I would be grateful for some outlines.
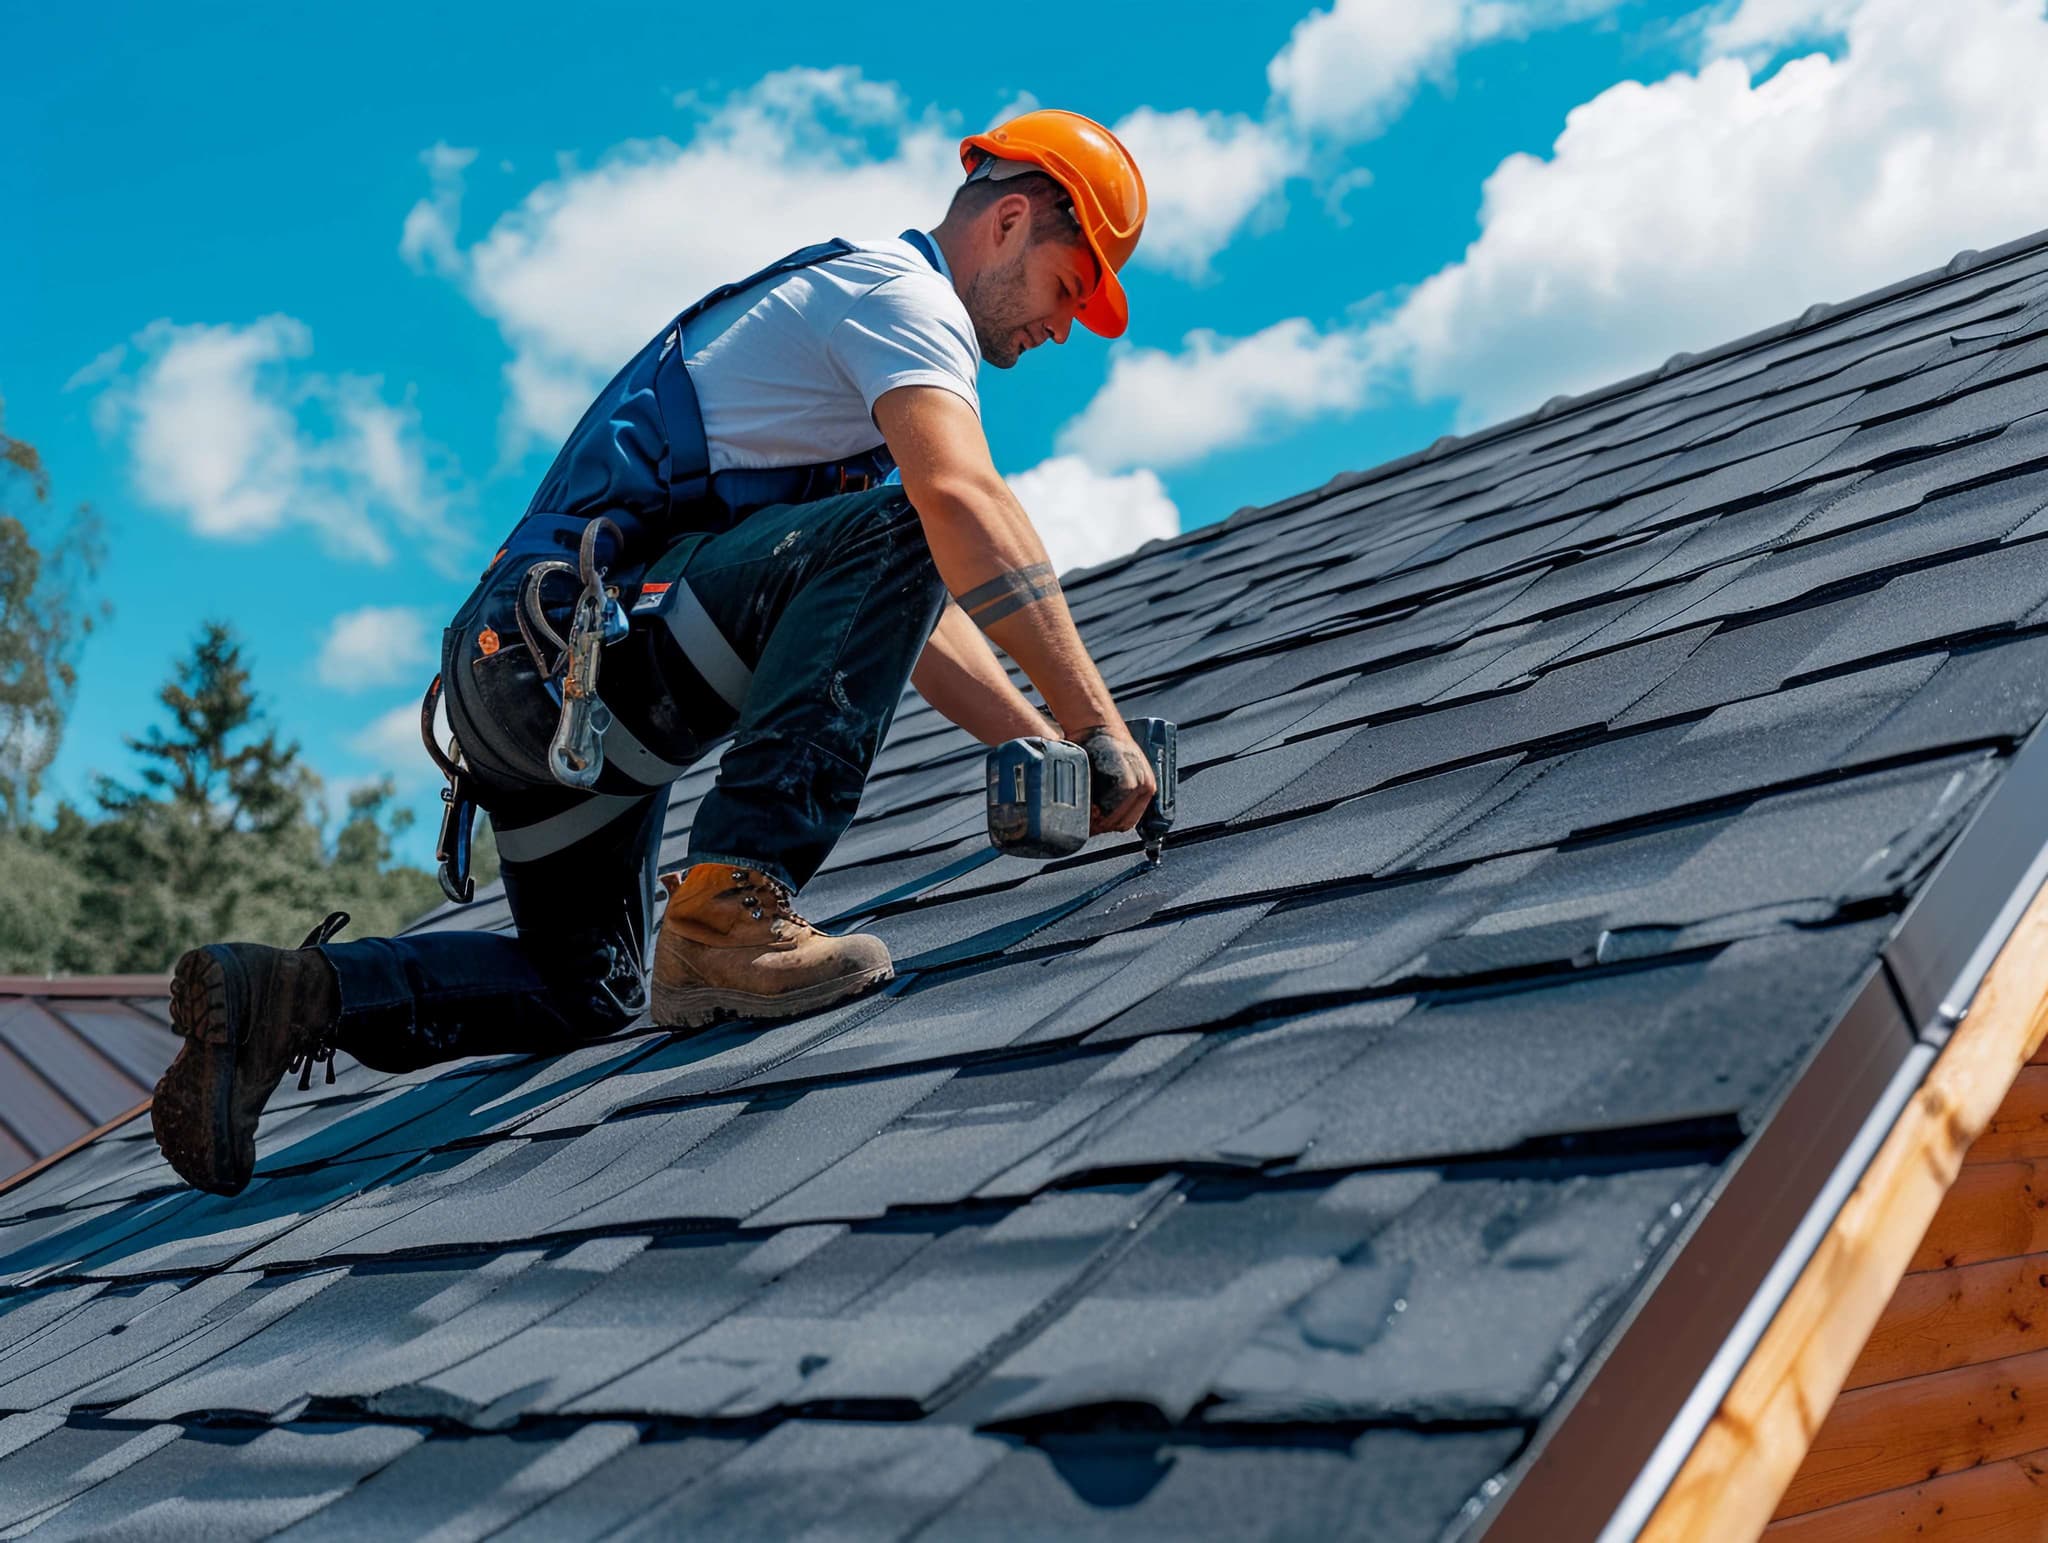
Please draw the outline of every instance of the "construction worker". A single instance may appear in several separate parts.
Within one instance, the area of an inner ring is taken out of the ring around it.
[[[479,1053],[548,1052],[625,1028],[644,1012],[672,1027],[809,1013],[890,979],[889,951],[877,936],[828,936],[791,905],[847,828],[905,683],[983,743],[1050,733],[1083,745],[1093,766],[1095,832],[1132,829],[1154,790],[1154,777],[1080,639],[1039,536],[994,466],[978,415],[977,360],[1002,368],[1080,324],[1107,338],[1124,332],[1128,305],[1117,275],[1138,241],[1147,204],[1138,166],[1113,134],[1080,114],[1040,109],[961,142],[965,179],[935,230],[809,247],[692,305],[626,364],[574,429],[523,516],[444,635],[442,681],[465,792],[491,816],[516,935],[446,931],[335,944],[333,916],[297,950],[219,943],[185,953],[173,972],[171,1018],[185,1044],[157,1087],[151,1118],[166,1158],[194,1186],[233,1195],[250,1181],[258,1115],[283,1075],[346,1053],[389,1072]],[[547,759],[562,713],[557,640],[577,583],[559,571],[600,516],[598,560],[623,612],[602,655],[603,769],[589,789],[563,786]],[[730,733],[715,786],[701,800],[658,930],[650,937],[667,786],[713,742]],[[983,635],[1014,659],[1044,696],[1052,722],[1013,687]]]

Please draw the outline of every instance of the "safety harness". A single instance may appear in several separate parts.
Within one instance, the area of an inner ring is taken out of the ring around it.
[[[570,433],[523,515],[499,548],[451,625],[466,646],[486,632],[534,636],[534,610],[547,606],[529,575],[567,569],[581,580],[563,640],[543,618],[539,629],[564,646],[542,678],[563,708],[565,729],[585,752],[580,756],[550,755],[551,771],[567,786],[588,789],[596,779],[608,717],[600,708],[594,732],[591,725],[599,647],[619,631],[619,607],[630,608],[649,565],[684,535],[727,530],[757,509],[868,489],[887,479],[895,465],[884,443],[838,460],[807,465],[713,472],[698,396],[684,358],[686,325],[724,300],[858,249],[837,238],[802,248],[740,280],[714,289],[676,316],[612,378]],[[451,901],[466,905],[475,892],[467,870],[475,802],[458,744],[452,738],[445,752],[433,736],[433,717],[443,677],[436,675],[422,703],[422,739],[448,781],[438,850],[441,886]],[[733,677],[731,650],[714,629],[687,653],[710,681]],[[595,610],[607,636],[586,640],[576,626],[600,586],[611,603]],[[902,236],[943,272],[942,262],[926,234],[912,229]],[[581,673],[558,684],[550,677],[580,659]]]

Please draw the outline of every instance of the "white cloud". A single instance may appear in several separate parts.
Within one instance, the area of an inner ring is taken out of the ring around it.
[[[1710,17],[1703,33],[1706,56],[1740,55],[1757,63],[1763,55],[1789,44],[1842,33],[1857,10],[1861,0],[1740,0],[1739,4],[1721,7],[1721,13]]]
[[[417,700],[399,704],[375,718],[348,740],[348,748],[372,764],[379,773],[391,775],[401,790],[422,787],[440,779],[440,774],[425,750],[420,734],[420,712]],[[445,741],[447,734],[444,715],[437,717],[437,736]]]
[[[1210,261],[1254,215],[1271,205],[1282,183],[1302,170],[1302,152],[1281,128],[1237,114],[1187,109],[1165,112],[1142,106],[1115,124],[1112,130],[1130,150],[1145,174],[1149,208],[1144,235],[1133,260],[1193,279],[1208,275]]]
[[[1340,140],[1367,139],[1383,130],[1404,109],[1423,80],[1447,80],[1458,53],[1481,44],[1595,16],[1614,7],[1620,0],[1335,0],[1329,9],[1313,11],[1295,26],[1287,43],[1267,65],[1268,84],[1288,118],[1303,131]],[[1821,4],[1826,0],[1764,0],[1768,3]]]
[[[1030,516],[1058,571],[1093,566],[1130,551],[1147,540],[1179,534],[1179,512],[1154,472],[1145,468],[1123,475],[1104,474],[1076,456],[1056,456],[1006,480]]]
[[[315,664],[315,675],[323,685],[349,691],[401,682],[432,659],[427,617],[411,608],[370,606],[341,614],[330,626]]]
[[[565,434],[598,386],[674,313],[703,293],[822,235],[894,233],[892,221],[935,220],[960,177],[955,137],[934,114],[914,115],[897,87],[840,67],[777,71],[710,111],[686,148],[665,139],[625,143],[587,171],[572,168],[537,188],[468,249],[456,248],[451,227],[433,210],[452,207],[441,191],[423,205],[414,250],[445,257],[475,305],[497,323],[515,353],[507,369],[507,449]],[[450,233],[444,250],[435,230]]]
[[[1725,57],[1651,85],[1621,83],[1571,112],[1548,160],[1520,154],[1506,159],[1485,183],[1480,235],[1462,258],[1419,285],[1374,340],[1403,359],[1419,394],[1456,396],[1465,427],[1532,407],[1552,393],[1583,391],[1654,364],[1676,350],[1705,348],[1795,314],[1813,301],[1839,299],[1937,265],[1959,248],[1991,246],[2038,226],[2048,192],[2048,29],[2039,0],[1861,0],[1847,14],[1844,52],[1793,59],[1759,84],[1742,61]],[[1745,8],[1729,18],[1724,39],[1759,41],[1787,25],[1811,26],[1820,5]]]
[[[1025,113],[1037,110],[1046,105],[1030,90],[1021,90],[1016,93],[991,116],[983,127],[984,132]]]
[[[459,271],[460,261],[456,246],[463,190],[463,172],[476,159],[477,151],[437,143],[419,156],[428,170],[432,191],[430,197],[417,202],[404,220],[399,249],[401,257],[417,271],[450,274]]]
[[[1289,41],[1267,65],[1268,84],[1294,122],[1311,132],[1361,139],[1379,131],[1402,110],[1423,78],[1442,74],[1461,49],[1500,33],[1512,24],[1517,8],[1487,0],[1336,0],[1330,9],[1313,11],[1293,28]]]
[[[1351,194],[1372,185],[1375,179],[1370,169],[1359,167],[1349,169],[1333,177],[1325,187],[1322,199],[1325,214],[1338,227],[1347,227],[1353,222],[1344,205]]]
[[[1081,412],[1059,432],[1057,448],[1103,469],[1182,464],[1249,441],[1266,431],[1329,413],[1353,410],[1362,403],[1371,377],[1371,359],[1359,334],[1342,331],[1321,334],[1305,320],[1294,317],[1242,339],[1224,339],[1207,330],[1189,333],[1179,353],[1124,346],[1113,353],[1108,380]]]
[[[62,389],[66,391],[102,384],[117,377],[127,355],[127,344],[117,343],[104,350],[66,380]]]
[[[270,367],[311,352],[311,336],[303,324],[290,317],[270,315],[244,328],[152,324],[136,341],[152,358],[134,387],[132,445],[136,486],[151,502],[183,512],[200,535],[251,536],[274,530],[286,520],[305,466],[296,423]]]
[[[311,332],[295,318],[272,314],[243,327],[153,323],[134,338],[135,365],[121,372],[118,358],[100,374],[113,374],[94,410],[102,431],[127,438],[134,486],[142,500],[181,518],[203,537],[254,540],[294,523],[309,526],[335,554],[381,563],[393,557],[393,535],[420,538],[430,561],[459,568],[463,561],[450,532],[451,487],[439,451],[426,442],[412,401],[388,402],[378,378],[324,374],[302,366],[312,349]]]

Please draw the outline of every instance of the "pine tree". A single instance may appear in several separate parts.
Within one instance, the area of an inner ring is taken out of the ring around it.
[[[205,942],[236,940],[292,945],[328,910],[348,910],[356,920],[355,934],[389,933],[426,912],[439,894],[431,875],[392,863],[393,839],[407,829],[411,812],[395,808],[389,783],[357,791],[331,847],[323,840],[319,780],[301,761],[298,745],[283,741],[258,700],[240,644],[225,623],[209,623],[157,697],[169,719],[126,741],[141,763],[135,784],[102,778],[95,793],[104,817],[71,837],[87,880],[77,931],[83,949],[59,950],[61,969],[152,972],[166,969],[183,950]]]
[[[252,896],[273,888],[268,871],[277,848],[305,845],[290,841],[292,814],[311,792],[295,746],[280,744],[275,728],[265,731],[240,646],[225,623],[206,623],[192,652],[157,694],[171,721],[124,741],[141,762],[138,785],[100,777],[94,794],[106,817],[91,831],[89,870],[99,879],[87,901],[112,935],[107,940],[120,969],[150,970],[196,942],[236,933]]]

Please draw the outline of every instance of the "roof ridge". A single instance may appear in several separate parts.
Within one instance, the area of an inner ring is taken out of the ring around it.
[[[1420,449],[1365,469],[1337,472],[1318,486],[1264,505],[1245,505],[1222,519],[1170,537],[1152,538],[1132,551],[1099,564],[1062,574],[1062,586],[1106,575],[1145,555],[1213,539],[1243,526],[1329,496],[1336,482],[1346,481],[1346,491],[1392,477],[1416,466],[1507,437],[1523,430],[1611,400],[1688,371],[1709,365],[1985,268],[2008,262],[2048,247],[2048,227],[1985,250],[1961,249],[1941,266],[1838,302],[1816,302],[1794,317],[1702,351],[1673,353],[1660,365],[1582,394],[1553,396],[1535,409],[1463,435],[1443,435]]]

